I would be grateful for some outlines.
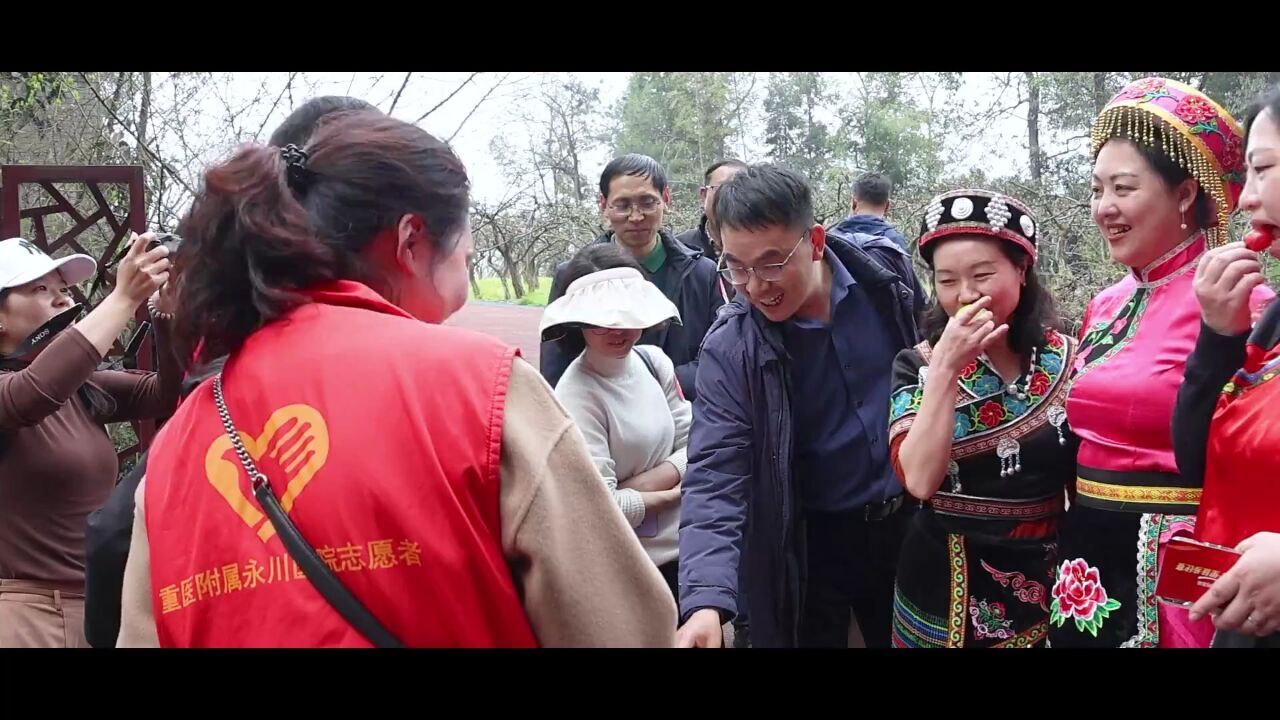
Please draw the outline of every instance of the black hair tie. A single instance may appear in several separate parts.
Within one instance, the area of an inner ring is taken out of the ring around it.
[[[288,186],[296,192],[304,194],[314,174],[307,167],[308,153],[294,144],[290,144],[281,149],[281,156],[286,165],[286,176]]]

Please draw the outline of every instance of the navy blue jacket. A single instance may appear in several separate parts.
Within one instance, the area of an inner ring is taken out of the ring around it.
[[[702,256],[702,251],[686,246],[663,228],[659,237],[664,246],[671,281],[664,293],[678,309],[682,324],[671,323],[664,328],[644,331],[638,343],[661,347],[674,364],[677,376],[686,397],[692,399],[696,394],[695,383],[699,349],[702,340],[724,302],[716,287],[717,276],[714,262]],[[540,372],[553,388],[580,350],[561,340],[544,338],[540,350]],[[552,287],[558,291],[548,298],[550,303],[563,294],[558,281],[567,263],[561,263],[556,269]],[[596,243],[613,242],[613,234],[609,232],[597,237]]]
[[[719,609],[724,620],[749,611],[751,644],[758,647],[795,647],[806,575],[803,514],[793,464],[794,443],[790,377],[781,324],[768,321],[741,296],[723,307],[703,343],[689,447],[689,466],[683,481],[679,576],[681,620],[701,608]],[[923,307],[923,298],[908,255],[890,239],[835,231],[828,233],[828,245],[867,294],[894,340],[895,352],[919,343],[916,319]]]
[[[864,214],[854,214],[847,217],[831,228],[850,235],[857,233],[891,238],[905,251],[909,252],[909,242],[891,223],[879,216]]]
[[[718,254],[712,241],[706,229],[707,219],[704,214],[697,226],[677,235],[677,239],[689,247],[702,252],[703,256],[715,261],[718,259]]]

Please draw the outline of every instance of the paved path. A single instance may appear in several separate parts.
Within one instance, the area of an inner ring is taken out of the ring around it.
[[[495,336],[507,343],[519,347],[523,358],[537,369],[539,362],[539,350],[538,325],[543,308],[502,303],[494,303],[471,300],[448,320],[447,324],[467,328]]]

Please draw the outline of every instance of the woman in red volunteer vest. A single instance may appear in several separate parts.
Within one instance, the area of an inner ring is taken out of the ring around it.
[[[661,646],[673,643],[675,608],[664,583],[605,490],[579,433],[538,374],[513,348],[487,336],[440,324],[466,302],[471,242],[468,177],[449,147],[417,127],[375,113],[353,112],[328,116],[303,148],[249,145],[206,173],[202,191],[178,230],[185,240],[179,273],[180,338],[195,349],[197,365],[228,354],[224,368],[197,388],[156,438],[137,497],[137,514],[123,592],[120,646],[227,647],[367,647],[374,644],[321,594],[299,564],[280,539],[291,523],[321,558],[328,571],[399,645],[440,647]],[[249,480],[259,472],[290,522],[275,526]]]
[[[1253,327],[1247,301],[1251,291],[1263,285],[1262,252],[1280,260],[1280,241],[1275,237],[1280,223],[1280,94],[1279,85],[1254,104],[1245,117],[1247,176],[1240,207],[1250,213],[1251,230],[1244,243],[1234,242],[1207,252],[1197,268],[1195,287],[1203,325],[1179,393],[1172,429],[1182,474],[1203,479],[1204,494],[1198,511],[1196,539],[1241,551],[1241,557],[1192,608],[1192,616],[1214,615],[1215,647],[1280,647],[1280,303],[1273,302]]]

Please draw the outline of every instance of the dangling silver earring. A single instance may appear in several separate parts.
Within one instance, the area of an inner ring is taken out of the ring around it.
[[[1187,230],[1187,225],[1185,221],[1185,210],[1180,210],[1180,216],[1181,224],[1180,226],[1182,230]]]

